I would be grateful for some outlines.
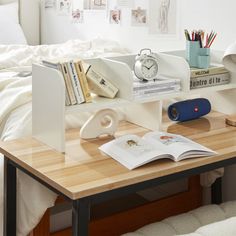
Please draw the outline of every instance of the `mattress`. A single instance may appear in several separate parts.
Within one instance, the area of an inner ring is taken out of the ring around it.
[[[236,222],[236,201],[231,201],[218,205],[209,205],[201,207],[186,213],[164,219],[163,221],[147,225],[141,228],[134,232],[121,235],[124,236],[236,236],[236,230],[235,226]]]

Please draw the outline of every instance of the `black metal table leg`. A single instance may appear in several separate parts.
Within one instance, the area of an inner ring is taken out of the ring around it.
[[[211,198],[212,204],[218,204],[222,203],[222,178],[217,178],[215,182],[213,184],[211,188],[211,193],[212,197]]]
[[[4,160],[4,236],[16,236],[16,187],[17,183],[16,174],[16,168],[10,162],[9,160],[5,155]]]
[[[90,203],[89,199],[85,198],[77,200],[75,200],[73,201],[72,208],[72,235],[75,236],[88,236],[89,231],[88,226],[89,228],[90,214]]]

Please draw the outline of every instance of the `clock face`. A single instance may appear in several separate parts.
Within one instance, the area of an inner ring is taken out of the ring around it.
[[[142,62],[141,72],[142,72],[144,78],[147,79],[153,79],[157,76],[158,70],[158,65],[156,61],[157,60],[155,60],[151,58],[146,58],[148,59],[144,59]]]

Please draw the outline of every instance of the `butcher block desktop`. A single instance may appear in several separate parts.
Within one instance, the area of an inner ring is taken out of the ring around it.
[[[77,129],[68,130],[66,134],[66,150],[65,154],[55,151],[55,150],[31,137],[0,143],[0,150],[5,156],[5,224],[5,236],[16,236],[16,168],[21,170],[47,187],[72,202],[73,236],[84,236],[88,235],[89,214],[91,205],[103,202],[116,196],[124,196],[144,189],[180,178],[187,177],[204,172],[236,163],[236,128],[225,124],[225,115],[217,112],[211,112],[207,117],[183,123],[175,124],[172,122],[164,122],[162,129],[168,132],[183,135],[217,152],[216,156],[189,159],[178,162],[174,162],[170,160],[158,160],[131,171],[126,168],[108,156],[99,151],[98,147],[104,143],[110,141],[112,137],[90,140],[81,140]],[[148,130],[133,124],[124,121],[120,123],[119,129],[116,133],[116,137],[129,133],[142,136]]]

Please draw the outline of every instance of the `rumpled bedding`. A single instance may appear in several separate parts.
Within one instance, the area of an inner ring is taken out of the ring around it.
[[[51,59],[66,58],[75,59],[79,58],[84,59],[105,56],[114,56],[128,53],[126,49],[121,48],[118,43],[108,40],[96,39],[91,41],[87,41],[71,40],[63,44],[53,45],[28,46],[26,45],[0,45],[0,135],[1,140],[8,140],[31,135],[32,116],[31,113],[32,88],[31,90],[32,78],[30,75],[22,76],[19,72],[32,71],[32,63],[37,63],[44,59]],[[17,236],[27,236],[33,228],[38,224],[46,209],[54,205],[56,199],[56,195],[23,173],[18,170],[17,194]],[[90,114],[85,113],[81,114],[68,114],[66,117],[66,127],[68,128],[81,126],[86,120]],[[3,164],[3,158],[0,159],[0,235],[3,235],[3,177],[4,173]]]

